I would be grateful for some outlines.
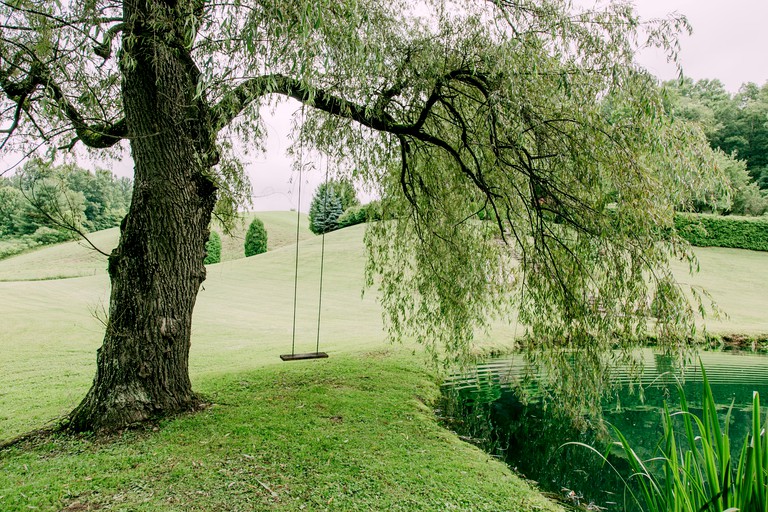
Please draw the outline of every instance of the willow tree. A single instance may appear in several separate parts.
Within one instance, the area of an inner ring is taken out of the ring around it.
[[[668,256],[680,250],[671,227],[672,207],[697,180],[702,147],[696,135],[673,125],[663,114],[655,80],[634,63],[634,54],[644,46],[658,46],[675,58],[677,32],[687,26],[679,17],[642,24],[628,5],[617,4],[598,11],[572,11],[568,2],[552,0],[443,1],[363,0],[0,0],[0,102],[4,151],[57,153],[83,147],[109,154],[128,144],[135,165],[132,203],[108,265],[111,282],[109,317],[92,388],[70,417],[72,429],[108,429],[199,406],[188,376],[191,319],[196,296],[205,277],[204,248],[216,203],[234,205],[248,183],[228,148],[232,139],[256,144],[262,135],[258,106],[282,98],[294,98],[306,106],[297,131],[303,148],[316,148],[379,190],[396,222],[382,223],[370,232],[371,271],[381,274],[381,292],[392,336],[413,335],[441,345],[448,356],[467,353],[474,333],[492,317],[513,310],[541,344],[581,348],[587,354],[600,354],[612,334],[636,335],[651,325],[666,333],[689,322],[689,310],[666,269]],[[474,220],[481,209],[492,222]]]

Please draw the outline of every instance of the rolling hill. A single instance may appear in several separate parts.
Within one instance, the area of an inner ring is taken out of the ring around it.
[[[35,280],[61,279],[99,275],[106,273],[107,257],[95,250],[86,241],[75,241],[44,247],[9,258],[0,261],[0,281]],[[295,212],[250,212],[242,215],[241,219],[235,225],[231,233],[225,234],[219,222],[214,222],[212,229],[220,233],[222,240],[222,262],[245,257],[243,246],[246,231],[251,220],[257,216],[263,221],[268,233],[268,249],[273,250],[290,245],[295,245],[296,238],[297,216]],[[88,238],[94,246],[108,255],[117,244],[119,235],[119,228],[113,228],[89,234]],[[299,240],[305,240],[316,236],[309,231],[307,215],[300,214]]]
[[[100,344],[108,298],[108,278],[93,253],[75,244],[62,244],[0,262],[0,325],[0,439],[40,425],[70,410],[85,394],[94,373],[96,350]],[[294,246],[284,245],[267,253],[208,266],[208,277],[198,297],[194,320],[190,365],[193,380],[279,363],[278,354],[290,352],[292,339]],[[356,226],[327,234],[320,348],[331,353],[372,353],[388,348],[382,328],[381,311],[373,290],[361,297],[366,257],[363,242],[364,226]],[[768,253],[728,249],[697,249],[703,272],[691,278],[682,265],[674,264],[680,281],[707,290],[730,318],[708,321],[710,330],[716,333],[768,334],[768,298],[760,284],[768,281]],[[300,243],[300,260],[296,352],[314,351],[317,328],[320,240],[306,231],[308,238]],[[258,214],[273,225],[270,232],[283,233],[287,245],[295,212]],[[494,344],[508,343],[515,327],[501,326],[490,335]],[[116,235],[110,231],[94,234],[94,241],[106,243]],[[82,275],[72,279],[49,279],[57,274]],[[43,281],[22,280],[48,278]]]

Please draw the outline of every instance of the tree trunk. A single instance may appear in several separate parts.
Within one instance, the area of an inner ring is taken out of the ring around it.
[[[198,290],[205,277],[204,256],[209,224],[216,197],[216,188],[210,177],[210,169],[216,162],[214,138],[204,97],[196,93],[199,74],[186,47],[176,3],[159,0],[124,0],[124,17],[127,21],[121,58],[123,103],[135,167],[133,198],[129,212],[122,224],[120,242],[109,258],[109,273],[112,286],[108,322],[102,347],[98,350],[96,375],[89,393],[70,416],[70,428],[78,431],[116,429],[157,416],[195,409],[200,404],[191,387],[188,368],[192,314]]]

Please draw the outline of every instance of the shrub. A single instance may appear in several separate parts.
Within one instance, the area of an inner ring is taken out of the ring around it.
[[[343,179],[331,182],[336,193],[340,199],[342,210],[342,212],[354,206],[359,206],[360,202],[357,197],[355,188],[349,180]]]
[[[204,261],[206,265],[218,263],[221,261],[221,255],[222,245],[220,235],[215,231],[211,231],[205,246],[206,254]]]
[[[249,257],[254,255],[263,253],[267,251],[267,245],[268,235],[263,223],[260,219],[254,218],[249,227],[246,235],[244,247],[245,251],[245,256]]]
[[[677,213],[675,217],[675,226],[679,235],[689,241],[692,245],[706,247],[722,247],[746,249],[761,251],[768,251],[768,217],[745,217],[723,216],[704,214],[689,214]]]
[[[359,205],[348,208],[338,219],[338,228],[342,228],[371,221],[381,220],[381,207],[379,201],[375,201],[364,205]]]
[[[353,206],[344,211],[338,219],[337,224],[339,229],[342,228],[366,222],[366,212],[364,206]]]
[[[23,253],[28,250],[39,246],[40,244],[31,239],[29,236],[23,236],[21,237],[16,237],[4,239],[0,239],[0,260]]]
[[[74,233],[67,231],[52,228],[45,226],[41,226],[35,230],[35,231],[30,237],[33,241],[43,245],[50,245],[59,243],[69,241],[74,239]]]

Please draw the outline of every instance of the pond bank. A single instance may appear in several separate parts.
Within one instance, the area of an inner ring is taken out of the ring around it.
[[[526,385],[529,396],[521,400],[516,384],[517,377],[524,374],[522,356],[509,356],[486,361],[467,374],[456,374],[445,381],[441,405],[445,424],[468,440],[497,456],[528,477],[541,482],[543,488],[582,505],[593,504],[594,509],[626,512],[633,509],[627,482],[632,482],[634,473],[623,451],[610,447],[615,439],[610,428],[602,427],[600,419],[585,415],[574,418],[567,409],[544,397],[546,386],[535,378]],[[714,403],[724,419],[727,413],[730,419],[731,456],[738,459],[740,449],[751,427],[753,392],[768,396],[768,354],[737,349],[700,352],[681,369],[675,357],[662,355],[646,348],[634,354],[643,362],[643,372],[638,375],[632,367],[618,363],[610,373],[615,387],[603,401],[601,418],[621,432],[641,460],[648,461],[658,456],[659,441],[663,438],[662,414],[666,404],[672,412],[679,410],[678,386],[682,387],[692,414],[699,414],[704,400],[700,362],[706,369]],[[674,428],[681,432],[680,417],[674,417]],[[630,486],[637,496],[639,490]]]

